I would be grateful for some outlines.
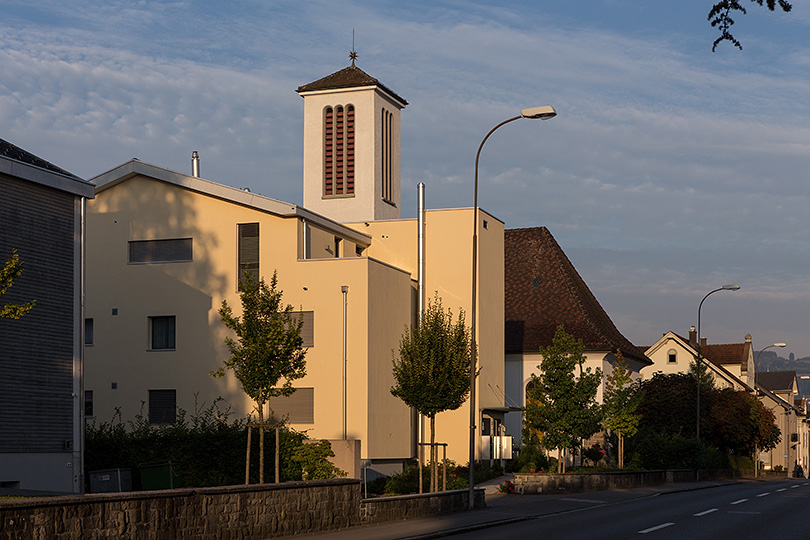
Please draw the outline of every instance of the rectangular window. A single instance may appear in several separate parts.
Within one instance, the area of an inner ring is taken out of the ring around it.
[[[94,416],[93,405],[93,390],[85,390],[84,395],[84,416],[87,418],[91,418]]]
[[[176,320],[175,316],[156,316],[154,317],[149,317],[150,327],[150,349],[155,350],[173,350],[176,346]]]
[[[287,418],[290,423],[305,424],[314,424],[314,388],[297,388],[295,392],[290,396],[281,396],[273,397],[268,400],[269,406],[273,412],[273,415],[276,419]]]
[[[314,347],[314,311],[295,311],[291,313],[296,320],[300,317],[303,317],[303,325],[301,329],[301,335],[303,342],[303,347],[308,347],[306,348]]]
[[[94,322],[93,318],[85,318],[85,329],[84,342],[85,346],[92,346],[94,343]]]
[[[257,282],[260,276],[259,267],[259,223],[247,223],[245,224],[238,224],[238,278],[240,283],[246,273],[250,274]]]
[[[135,264],[163,263],[172,262],[188,262],[192,261],[192,238],[182,238],[178,239],[129,241],[129,264]]]
[[[149,418],[150,424],[173,424],[176,420],[176,390],[172,389],[164,389],[160,390],[149,390]]]

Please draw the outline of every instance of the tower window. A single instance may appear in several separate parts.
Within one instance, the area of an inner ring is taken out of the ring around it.
[[[392,139],[393,127],[393,115],[385,109],[382,109],[381,116],[382,154],[381,158],[382,198],[388,202],[393,202],[393,143]]]
[[[324,196],[354,195],[355,165],[355,107],[350,105],[346,107],[340,106],[326,108],[324,119],[324,185],[323,192]]]

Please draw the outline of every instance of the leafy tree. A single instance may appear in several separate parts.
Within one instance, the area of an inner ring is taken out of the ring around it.
[[[713,52],[721,41],[729,41],[740,50],[742,50],[742,45],[730,32],[730,28],[735,22],[731,15],[735,11],[745,14],[747,13],[746,9],[741,5],[740,0],[724,0],[714,3],[708,15],[711,26],[719,29],[721,34],[713,43]],[[770,11],[775,11],[777,5],[785,12],[790,12],[792,8],[791,4],[785,0],[750,0],[761,6],[766,5]]]
[[[546,448],[563,450],[576,448],[581,444],[581,440],[589,437],[599,430],[600,408],[594,399],[601,379],[601,370],[582,369],[585,361],[583,342],[567,333],[561,324],[556,330],[552,345],[539,349],[543,359],[539,367],[542,372],[539,376],[533,375],[527,394],[527,404],[524,411],[524,423],[527,428],[540,430],[543,434],[543,443]],[[559,472],[564,472],[564,459],[560,459],[558,465]],[[574,373],[578,367],[579,377]]]
[[[393,373],[396,383],[391,389],[392,394],[430,419],[430,435],[433,490],[437,488],[437,463],[435,445],[435,417],[438,412],[457,409],[465,402],[470,388],[470,352],[471,344],[470,333],[465,324],[464,312],[460,311],[457,321],[453,322],[452,310],[445,311],[437,294],[423,312],[420,324],[414,328],[406,328],[399,343],[399,357],[393,359]]]
[[[260,483],[264,482],[264,406],[272,396],[288,396],[296,391],[291,382],[305,376],[305,352],[300,334],[304,319],[293,316],[293,307],[282,303],[282,291],[277,288],[277,272],[273,273],[269,288],[262,278],[257,281],[255,277],[246,272],[240,282],[241,318],[234,315],[231,307],[223,300],[219,313],[224,325],[235,332],[237,339],[226,337],[226,343],[231,355],[218,370],[211,372],[212,376],[223,377],[225,368],[232,370],[247,395],[255,401],[259,423]],[[276,386],[284,378],[282,386]]]
[[[16,250],[12,250],[12,255],[4,264],[0,271],[0,297],[12,286],[14,280],[21,275],[23,268],[23,264],[19,257]],[[33,300],[23,304],[12,304],[0,305],[0,318],[15,319],[19,319],[34,307],[36,301]]]
[[[643,394],[638,411],[641,416],[639,426],[642,430],[659,432],[667,435],[678,435],[688,438],[694,438],[696,433],[696,387],[694,375],[685,373],[664,374],[656,373],[653,377],[642,382],[640,388]],[[713,400],[714,393],[712,390],[701,388],[701,425],[709,427],[710,423],[709,414]]]
[[[712,429],[709,433],[710,441],[719,449],[736,454],[752,456],[757,449],[766,451],[775,448],[779,441],[781,434],[779,429],[775,424],[775,416],[757,399],[749,393],[726,388],[718,391],[711,411],[712,421]]]
[[[613,366],[613,370],[606,380],[603,404],[602,408],[603,416],[602,424],[604,428],[612,431],[617,434],[618,442],[618,466],[624,468],[624,436],[633,436],[637,432],[641,416],[638,412],[641,396],[638,385],[631,378],[632,373],[619,349],[616,354],[617,359]]]

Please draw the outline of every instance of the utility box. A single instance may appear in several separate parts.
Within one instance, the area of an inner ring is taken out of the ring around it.
[[[88,472],[89,477],[90,493],[104,493],[132,491],[132,476],[131,469],[125,468],[118,468],[114,469],[107,469]]]
[[[177,484],[177,476],[174,471],[173,465],[170,460],[166,462],[160,462],[142,463],[138,465],[138,470],[140,475],[141,489],[146,490],[155,490],[172,489],[179,486]]]

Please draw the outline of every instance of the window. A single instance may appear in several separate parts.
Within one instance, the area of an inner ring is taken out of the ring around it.
[[[86,318],[85,323],[84,346],[92,346],[94,343],[94,320],[91,318]]]
[[[147,240],[129,242],[129,264],[135,264],[161,263],[172,262],[188,262],[192,261],[192,238],[183,238],[179,239]]]
[[[238,224],[238,273],[239,281],[241,281],[246,273],[252,276],[257,282],[260,278],[259,259],[259,223]]]
[[[341,243],[341,238],[339,237],[335,237],[334,240],[334,256],[338,259],[341,255],[340,251]]]
[[[173,424],[176,420],[176,390],[172,389],[164,389],[160,390],[149,390],[149,418],[150,424]]]
[[[672,349],[668,351],[668,363],[676,363],[677,361],[677,352],[673,349]]]
[[[84,395],[84,416],[87,418],[91,418],[94,416],[93,405],[93,390],[85,390]]]
[[[355,167],[355,111],[354,106],[350,105],[345,108],[343,106],[327,107],[324,112],[324,179],[323,196],[342,196],[354,194]]]
[[[382,108],[381,115],[381,132],[382,142],[381,165],[382,191],[382,200],[393,204],[393,117],[392,113]]]
[[[176,346],[176,323],[175,316],[157,316],[155,317],[149,317],[150,329],[150,350],[174,350]]]
[[[277,419],[286,417],[290,423],[309,424],[314,423],[314,388],[297,388],[295,392],[289,396],[282,396],[272,397],[267,401]]]
[[[299,317],[303,317],[303,325],[301,329],[301,337],[303,341],[302,347],[314,347],[314,311],[293,311],[292,314],[295,319]]]

